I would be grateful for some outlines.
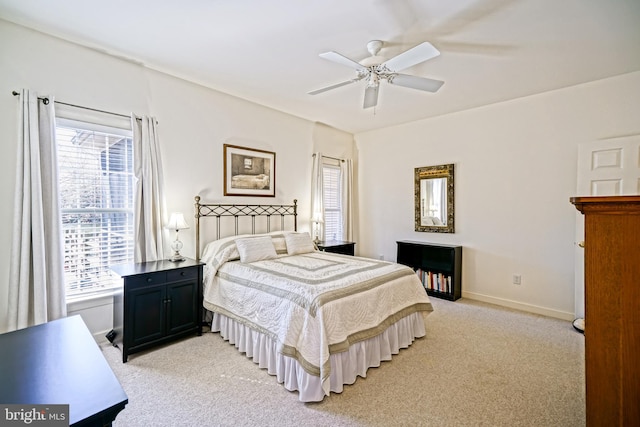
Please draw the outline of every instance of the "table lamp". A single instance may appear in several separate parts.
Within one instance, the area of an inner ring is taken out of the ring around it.
[[[178,232],[182,229],[188,229],[189,227],[185,221],[183,214],[180,212],[175,212],[171,214],[169,221],[165,227],[176,231],[176,236],[175,240],[171,244],[171,249],[175,252],[169,260],[175,262],[182,261],[186,258],[180,254],[183,244],[179,239]]]
[[[317,244],[320,242],[319,236],[320,232],[320,224],[324,223],[322,216],[323,215],[319,213],[315,213],[312,218],[312,222],[314,225],[314,243]]]

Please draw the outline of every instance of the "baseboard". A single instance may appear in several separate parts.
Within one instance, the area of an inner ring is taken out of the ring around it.
[[[106,336],[110,331],[111,330],[106,330],[104,331],[99,332],[92,334],[92,335],[94,339],[99,346],[104,345],[109,343],[109,342],[106,337]]]
[[[462,291],[462,297],[470,299],[489,303],[510,308],[541,315],[569,321],[573,321],[575,317],[574,313],[561,311],[515,301],[485,295],[471,292]]]

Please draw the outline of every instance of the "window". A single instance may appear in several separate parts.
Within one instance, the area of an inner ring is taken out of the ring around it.
[[[342,225],[341,168],[336,165],[325,163],[323,166],[323,182],[324,190],[323,199],[325,214],[324,220],[325,240],[342,240],[343,236]]]
[[[90,123],[57,118],[56,135],[59,175],[60,205],[63,229],[65,285],[67,298],[98,292],[112,288],[115,283],[109,267],[116,264],[133,262],[134,242],[134,187],[132,137],[130,130],[99,126]]]

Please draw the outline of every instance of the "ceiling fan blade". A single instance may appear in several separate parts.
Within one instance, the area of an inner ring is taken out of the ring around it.
[[[386,66],[390,71],[399,71],[438,56],[440,53],[435,47],[428,42],[424,42],[388,60],[380,65]]]
[[[322,88],[309,92],[307,94],[314,95],[340,87],[352,83],[356,81],[358,81],[358,79],[353,79],[351,80],[345,81],[340,83],[329,86]]]
[[[365,92],[363,107],[364,109],[376,106],[377,104],[379,88],[379,84],[374,86],[367,86]]]
[[[444,81],[421,77],[403,74],[397,74],[392,77],[387,81],[391,84],[397,85],[420,90],[431,92],[437,92],[444,83]]]
[[[366,70],[366,68],[357,62],[342,55],[334,51],[331,51],[319,54],[319,56],[330,61],[358,70]]]

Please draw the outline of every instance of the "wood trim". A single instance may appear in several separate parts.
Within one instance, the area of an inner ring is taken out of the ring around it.
[[[570,198],[570,202],[575,205],[578,210],[583,214],[589,212],[598,213],[625,214],[640,215],[640,211],[638,209],[638,205],[640,205],[640,195],[628,195],[626,196],[595,196],[573,197]]]

